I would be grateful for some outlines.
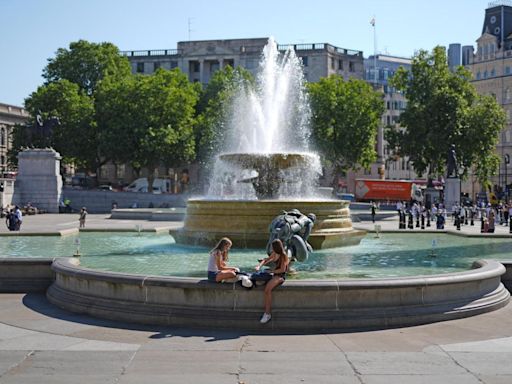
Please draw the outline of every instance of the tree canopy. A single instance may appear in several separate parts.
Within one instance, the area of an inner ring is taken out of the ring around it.
[[[102,145],[112,151],[112,158],[118,161],[130,163],[135,169],[146,168],[150,171],[148,179],[152,179],[153,172],[161,163],[169,166],[194,159],[195,154],[194,131],[194,113],[200,90],[199,85],[190,83],[186,75],[178,69],[170,70],[159,69],[153,75],[137,75],[118,81],[103,81],[97,92],[97,110],[98,124],[105,127],[102,137]],[[153,182],[148,182],[149,190]]]
[[[384,109],[384,105],[381,93],[374,90],[369,84],[362,80],[352,79],[345,81],[341,76],[333,75],[327,78],[323,78],[317,83],[309,83],[308,87],[312,108],[312,137],[327,161],[332,164],[337,172],[344,172],[349,169],[360,166],[367,168],[376,158],[375,144],[378,126]]]
[[[427,173],[430,178],[445,174],[447,153],[451,144],[456,144],[459,167],[467,174],[473,165],[478,178],[482,183],[495,173],[499,160],[494,152],[499,133],[506,121],[505,113],[492,96],[479,96],[470,81],[471,73],[460,66],[454,73],[449,70],[444,47],[435,47],[432,52],[421,50],[414,56],[410,72],[401,67],[389,82],[398,90],[403,92],[408,104],[399,119],[402,130],[388,129],[386,135],[390,150],[400,156],[408,156],[415,171],[421,175]]]
[[[70,43],[69,49],[59,48],[56,53],[55,57],[48,59],[48,63],[43,72],[43,76],[46,80],[46,84],[50,84],[58,81],[64,79],[76,84],[89,95],[93,95],[99,82],[106,77],[120,79],[131,74],[131,68],[128,59],[120,54],[119,50],[114,44],[106,42],[97,44],[82,40]]]

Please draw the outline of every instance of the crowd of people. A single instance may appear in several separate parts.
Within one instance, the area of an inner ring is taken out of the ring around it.
[[[399,229],[408,229],[419,228],[424,229],[431,226],[431,222],[435,222],[436,229],[444,229],[447,221],[450,217],[452,222],[459,230],[462,225],[475,225],[475,222],[480,222],[482,233],[494,233],[497,224],[507,226],[512,223],[512,203],[499,203],[495,205],[482,201],[477,204],[468,205],[454,204],[449,211],[443,203],[437,203],[427,206],[417,202],[406,203],[400,201],[396,203],[396,208],[399,215]]]

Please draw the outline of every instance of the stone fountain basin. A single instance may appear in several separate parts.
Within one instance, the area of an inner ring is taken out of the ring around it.
[[[449,274],[400,278],[356,280],[288,281],[273,292],[272,322],[263,326],[259,322],[263,306],[263,287],[258,287],[248,291],[237,284],[216,284],[203,279],[136,275],[100,271],[83,268],[77,258],[59,258],[51,264],[56,278],[47,291],[47,297],[53,304],[70,311],[112,320],[157,325],[256,330],[316,332],[326,330],[356,330],[408,326],[466,317],[498,309],[509,303],[510,295],[500,281],[500,276],[505,273],[505,267],[499,262],[482,260],[475,262],[472,270]]]
[[[326,199],[308,200],[292,199],[270,200],[225,200],[189,199],[183,228],[176,230],[171,230],[171,234],[178,243],[186,244],[212,246],[222,237],[227,236],[233,240],[235,247],[242,248],[266,248],[269,236],[269,223],[284,210],[289,211],[294,208],[305,214],[314,213],[317,218],[311,235],[308,240],[314,249],[321,249],[358,244],[367,232],[352,228],[349,205],[349,201]]]

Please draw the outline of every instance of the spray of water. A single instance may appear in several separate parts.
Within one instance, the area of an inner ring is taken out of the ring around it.
[[[299,164],[281,170],[272,177],[280,180],[281,186],[278,198],[283,197],[311,195],[313,186],[322,168],[317,155],[308,151],[310,107],[305,90],[302,63],[290,47],[283,53],[279,52],[276,42],[271,37],[263,50],[254,87],[248,88],[246,84],[239,86],[226,127],[226,137],[220,154],[253,154],[284,157],[288,154],[303,154],[304,160]],[[262,166],[258,171],[248,163],[244,164],[223,161],[220,157],[216,159],[208,196],[218,198],[257,198],[249,180],[262,173]]]

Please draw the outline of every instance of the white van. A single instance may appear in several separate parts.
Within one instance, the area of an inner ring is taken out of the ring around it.
[[[139,178],[134,181],[130,184],[124,188],[124,191],[133,192],[148,192],[148,183],[147,178]],[[153,181],[153,194],[170,193],[170,179],[160,179],[158,178]]]

